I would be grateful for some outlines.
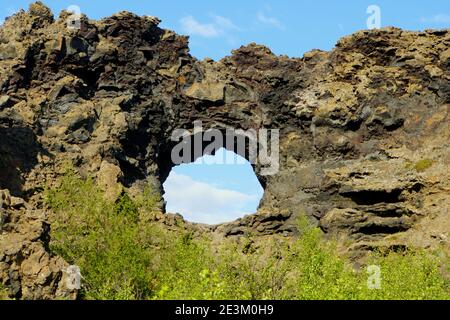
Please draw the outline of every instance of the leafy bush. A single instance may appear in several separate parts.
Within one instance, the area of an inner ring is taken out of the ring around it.
[[[158,276],[160,289],[154,299],[168,299],[172,300],[185,299],[232,299],[227,290],[228,288],[226,280],[221,278],[218,272],[215,268],[215,262],[207,244],[201,240],[193,240],[188,235],[177,240],[176,246],[171,246],[170,251],[166,252],[163,258],[163,268],[160,269]]]
[[[381,271],[381,284],[380,289],[374,290],[369,290],[365,286],[364,297],[367,299],[393,299],[398,300],[415,299],[450,299],[450,285],[449,280],[444,278],[439,267],[444,262],[436,256],[424,251],[408,251],[403,253],[399,253],[391,252],[386,255],[377,254],[372,257],[370,263],[379,266]],[[448,259],[445,264],[448,265]]]
[[[144,298],[152,294],[151,282],[154,274],[152,267],[153,255],[156,251],[151,249],[153,242],[153,237],[158,237],[159,231],[153,226],[149,226],[144,229],[138,224],[138,215],[136,206],[126,194],[121,197],[116,204],[107,202],[92,179],[82,180],[70,169],[61,181],[60,186],[46,192],[46,202],[55,212],[52,223],[52,239],[51,248],[70,262],[79,266],[82,270],[85,283],[83,295],[89,299],[131,299]]]
[[[379,267],[381,272],[380,289],[369,289],[367,282],[370,276],[364,268],[357,272],[345,257],[339,255],[333,242],[323,240],[319,230],[309,226],[306,220],[300,220],[299,227],[303,235],[294,241],[277,237],[231,240],[213,241],[206,236],[195,236],[181,226],[178,231],[169,231],[145,216],[158,208],[159,196],[149,188],[143,197],[133,199],[125,192],[116,203],[108,203],[92,179],[82,179],[72,170],[68,170],[58,187],[46,191],[46,203],[53,211],[51,248],[70,262],[80,267],[84,278],[82,298],[89,299],[450,299],[449,284],[438,269],[443,263],[441,259],[424,252],[373,254],[368,262]]]
[[[324,242],[321,237],[319,228],[312,228],[308,226],[306,221],[300,220],[300,229],[303,230],[303,236],[295,243],[293,248],[294,256],[292,260],[291,265],[295,266],[293,274],[295,275],[293,282],[294,298],[297,299],[357,299],[360,292],[363,285],[363,277],[359,274],[355,272],[349,262],[343,258],[337,255],[335,246],[333,242]]]
[[[450,299],[450,286],[449,281],[445,280],[439,268],[442,262],[430,253],[422,251],[392,252],[386,254],[379,252],[375,252],[370,255],[367,262],[368,266],[375,266],[380,272],[379,288],[371,288],[368,283],[372,274],[366,267],[357,272],[346,259],[336,253],[336,248],[332,242],[323,242],[318,229],[305,228],[303,223],[304,236],[296,242],[294,250],[295,254],[293,261],[295,266],[296,280],[296,288],[295,299]]]

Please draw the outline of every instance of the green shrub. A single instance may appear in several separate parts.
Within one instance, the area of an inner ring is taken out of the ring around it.
[[[372,274],[367,272],[367,268],[363,268],[358,272],[354,270],[348,260],[337,254],[333,242],[323,240],[318,229],[305,227],[305,223],[300,222],[300,228],[304,230],[303,236],[297,241],[293,249],[294,255],[296,292],[294,296],[295,299],[404,299],[450,299],[450,285],[439,270],[442,261],[428,252],[420,251],[396,252],[390,252],[386,255],[374,252],[369,256],[368,264],[380,269],[380,288],[370,288],[368,284],[369,279]]]
[[[181,237],[174,246],[170,246],[170,251],[166,252],[163,258],[163,266],[160,270],[158,276],[160,290],[154,298],[175,300],[186,299],[223,299],[230,298],[225,292],[227,283],[219,277],[217,270],[214,270],[214,260],[212,255],[208,250],[208,246],[200,240],[193,240],[188,237]]]
[[[353,269],[349,262],[345,259],[339,256],[336,252],[335,244],[332,241],[326,242],[322,240],[320,229],[309,227],[306,222],[301,220],[299,228],[303,233],[302,237],[296,241],[292,250],[295,254],[292,260],[292,265],[295,266],[294,273],[295,277],[293,281],[295,286],[295,299],[356,299],[361,288],[361,278]]]
[[[87,299],[450,299],[449,283],[438,269],[445,263],[448,268],[448,262],[422,251],[384,254],[372,254],[367,263],[380,267],[381,280],[379,289],[370,289],[367,284],[370,274],[363,268],[359,271],[355,271],[348,259],[337,253],[336,245],[331,241],[324,241],[319,229],[310,227],[305,219],[300,219],[299,228],[302,235],[295,241],[276,237],[233,240],[225,239],[218,244],[205,236],[195,236],[181,225],[177,231],[169,231],[158,224],[143,218],[145,214],[157,210],[160,199],[157,193],[148,189],[145,196],[132,198],[125,192],[114,204],[107,201],[92,179],[82,179],[72,170],[68,170],[58,187],[45,191],[45,202],[53,211],[51,248],[71,263],[80,266],[83,278],[82,298]]]
[[[381,271],[381,284],[380,289],[372,290],[367,289],[363,292],[364,298],[369,299],[422,300],[423,299],[450,299],[450,285],[449,280],[444,278],[440,269],[443,261],[429,252],[419,251],[409,251],[401,253],[391,252],[386,255],[382,254],[373,254],[369,262],[370,264],[379,266]]]
[[[92,179],[82,180],[70,169],[60,182],[60,186],[46,192],[46,202],[55,212],[52,222],[52,237],[51,248],[70,262],[77,265],[81,268],[84,279],[84,290],[82,294],[88,299],[103,299],[144,298],[152,294],[152,288],[151,284],[154,273],[152,269],[152,263],[154,251],[148,249],[152,244],[152,237],[148,237],[149,233],[158,238],[159,230],[152,225],[143,230],[137,220],[137,209],[131,200],[127,195],[122,196],[116,204],[107,202]]]

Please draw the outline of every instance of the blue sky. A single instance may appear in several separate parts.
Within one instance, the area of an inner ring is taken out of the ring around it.
[[[91,18],[98,19],[122,10],[128,10],[140,15],[158,16],[162,21],[161,26],[175,31],[180,34],[189,35],[191,54],[200,59],[208,57],[218,60],[240,46],[253,42],[267,45],[274,53],[297,57],[312,49],[330,50],[340,37],[367,28],[366,22],[369,15],[365,12],[369,5],[378,5],[381,10],[381,26],[394,26],[409,30],[437,29],[450,28],[450,0],[430,0],[426,1],[408,0],[365,0],[343,1],[321,0],[231,0],[224,1],[148,0],[107,1],[102,0],[48,0],[44,1],[56,15],[63,9],[73,5],[79,6],[82,12]],[[253,173],[249,163],[230,165],[206,165],[194,164],[175,167],[165,184],[166,193],[165,198],[168,202],[168,211],[181,213],[189,220],[199,222],[214,223],[232,220],[244,214],[254,212],[262,195],[262,190]],[[26,9],[32,0],[0,0],[0,20],[21,8]],[[224,156],[224,152],[217,154],[218,158]]]
[[[48,0],[44,2],[57,13],[71,5],[78,5],[82,12],[95,19],[101,18],[122,10],[132,11],[140,15],[149,15],[158,16],[162,21],[161,26],[191,36],[191,53],[198,58],[210,57],[216,60],[230,53],[232,49],[251,42],[255,42],[267,45],[277,54],[285,54],[291,56],[300,56],[305,52],[315,48],[326,50],[331,49],[340,37],[365,28],[367,17],[366,8],[373,3],[381,8],[381,26],[395,26],[411,30],[418,30],[428,28],[450,28],[450,0],[430,0],[426,1],[408,0],[355,0],[351,1],[317,0],[233,0],[222,1],[202,0],[126,0],[121,1],[103,0]],[[30,0],[0,0],[0,20],[17,9],[29,7]]]
[[[263,190],[253,171],[250,163],[243,158],[222,148],[213,156],[205,155],[193,163],[179,165],[172,170],[164,185],[166,193],[164,197],[167,202],[167,212],[179,212],[189,221],[213,224],[234,220],[247,214],[255,213],[260,200],[263,194]]]

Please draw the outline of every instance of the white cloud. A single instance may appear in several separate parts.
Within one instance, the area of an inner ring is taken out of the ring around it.
[[[259,11],[257,14],[257,20],[261,23],[274,27],[280,30],[285,30],[285,27],[277,18],[268,16],[262,11]]]
[[[199,158],[191,164],[196,165],[210,165],[217,164],[238,165],[245,165],[249,163],[246,159],[233,152],[228,151],[224,148],[220,148],[214,155],[205,155]]]
[[[427,22],[441,24],[450,24],[450,15],[448,14],[438,14],[432,17],[423,17],[419,20],[424,23],[426,23]]]
[[[241,30],[231,20],[224,17],[218,15],[210,14],[212,22],[208,23],[201,23],[191,16],[183,17],[180,21],[183,31],[190,35],[195,35],[207,38],[216,38],[225,35],[228,31],[235,30]]]
[[[230,19],[217,15],[212,14],[209,16],[211,16],[213,20],[215,25],[218,27],[221,32],[223,32],[227,30],[240,30],[240,28],[235,25]]]
[[[176,173],[172,171],[168,178],[164,184],[165,193],[164,198],[167,202],[167,212],[182,214],[187,220],[195,222],[214,224],[231,221],[250,213],[245,210],[252,202],[256,203],[259,199],[258,196],[249,195],[233,190],[226,189],[211,185],[207,183],[196,181],[188,176]]]
[[[180,22],[184,31],[190,35],[198,35],[204,37],[210,38],[219,36],[219,32],[213,24],[202,24],[195,19],[191,16],[188,16],[181,19]]]

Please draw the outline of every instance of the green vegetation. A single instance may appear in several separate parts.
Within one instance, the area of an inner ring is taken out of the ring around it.
[[[414,168],[416,171],[420,172],[424,171],[433,165],[433,160],[429,159],[422,159],[415,163]]]
[[[0,301],[3,300],[9,300],[8,294],[6,289],[0,284]]]
[[[425,158],[427,159],[422,159],[413,164],[414,163],[407,163],[406,166],[407,169],[411,169],[412,168],[418,172],[422,172],[424,171],[433,165],[434,161],[431,159]]]
[[[323,241],[319,230],[308,226],[307,221],[300,221],[301,238],[294,241],[272,237],[263,241],[244,237],[238,241],[226,240],[217,245],[205,236],[194,235],[180,227],[178,231],[169,231],[151,219],[152,211],[156,210],[159,199],[149,188],[143,197],[135,199],[124,193],[115,204],[107,202],[92,179],[83,180],[69,169],[57,188],[46,191],[46,203],[53,211],[51,248],[69,262],[80,266],[83,277],[82,298],[87,299],[450,299],[449,284],[440,271],[444,261],[426,252],[412,252],[376,254],[370,257],[369,264],[378,265],[381,271],[380,289],[369,289],[367,283],[370,275],[364,268],[356,272],[347,259],[337,254],[334,243]]]
[[[83,294],[88,299],[122,299],[145,298],[152,294],[151,282],[154,274],[153,265],[154,258],[160,237],[159,232],[154,226],[148,226],[142,227],[137,223],[139,219],[139,209],[135,204],[125,193],[115,205],[104,200],[102,192],[98,190],[92,179],[84,180],[77,177],[75,173],[69,170],[57,189],[46,191],[46,199],[48,203],[55,211],[52,236],[53,240],[51,245],[53,250],[81,268],[85,282]]]

